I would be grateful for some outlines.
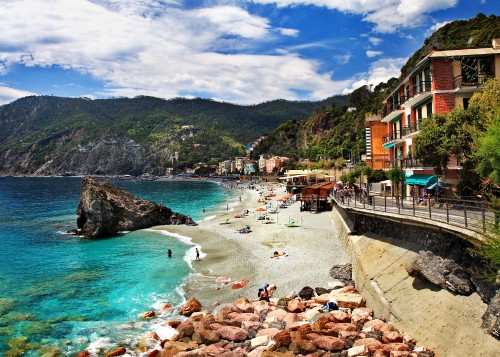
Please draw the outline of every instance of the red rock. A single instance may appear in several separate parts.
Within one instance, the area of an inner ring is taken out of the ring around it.
[[[309,324],[305,324],[298,327],[296,331],[300,336],[300,337],[304,339],[307,338],[307,335],[312,332],[311,326]]]
[[[390,323],[385,322],[384,325],[381,326],[380,331],[384,333],[394,331],[399,331]]]
[[[151,351],[147,356],[148,357],[156,357],[160,352],[161,351],[154,349],[156,350]]]
[[[219,356],[223,354],[223,353],[227,351],[222,347],[218,345],[214,344],[212,344],[202,349],[203,354],[201,355],[206,356]]]
[[[221,338],[232,341],[242,341],[247,339],[248,335],[247,331],[239,327],[231,326],[223,326],[214,331],[221,337]]]
[[[333,326],[329,328],[331,329],[328,330],[335,332],[334,333],[338,335],[339,332],[342,331],[356,331],[356,326],[352,324],[348,323],[337,323]]]
[[[363,345],[367,346],[368,350],[372,353],[381,348],[383,344],[379,341],[373,338],[363,338],[365,339],[360,339],[355,341],[353,345],[353,347],[355,346],[359,346]]]
[[[178,335],[179,336],[178,339],[180,339],[186,337],[191,337],[194,332],[194,327],[193,322],[189,320],[185,320],[177,327]]]
[[[406,351],[408,350],[408,346],[402,343],[392,343],[388,344],[384,344],[381,349],[382,351],[390,353],[392,351]]]
[[[275,334],[273,338],[274,346],[273,350],[280,349],[278,348],[284,347],[288,347],[288,346],[291,342],[291,336],[289,332],[283,330]]]
[[[311,329],[314,331],[319,331],[326,328],[325,325],[329,322],[328,317],[324,316],[321,316],[315,321],[311,324]]]
[[[315,344],[311,341],[307,339],[300,339],[295,341],[296,346],[299,353],[303,355],[307,355],[313,353],[317,351],[317,348]]]
[[[339,351],[343,350],[345,344],[343,343],[345,342],[340,339],[335,337],[329,336],[319,336],[315,338],[312,341],[318,348],[329,351]]]
[[[228,319],[228,315],[231,311],[231,307],[227,306],[222,306],[214,315],[215,321],[220,322]]]
[[[351,285],[344,287],[336,291],[339,293],[353,293],[358,294],[358,292],[356,288],[352,285]]]
[[[202,307],[201,303],[195,298],[191,297],[184,305],[179,311],[179,314],[186,316],[190,316],[192,313],[201,311]]]
[[[372,355],[372,357],[389,357],[390,352],[385,352],[382,350],[376,350]]]
[[[379,319],[374,319],[370,321],[367,321],[363,326],[363,330],[371,328],[372,330],[377,332],[381,330],[386,324],[387,323]]]
[[[256,315],[252,313],[233,313],[235,312],[231,313],[230,312],[229,316],[233,321],[237,321],[240,327],[243,322],[244,321],[255,321],[253,322],[259,321],[259,316]]]
[[[409,351],[391,351],[390,353],[390,357],[417,357],[418,355],[418,353]]]
[[[116,356],[123,355],[127,352],[125,348],[124,347],[120,347],[116,349],[115,350],[110,352],[106,354],[106,357],[112,357]]]
[[[198,333],[200,337],[201,343],[208,345],[216,343],[220,341],[219,335],[214,331],[210,330],[202,330],[198,332]]]
[[[305,309],[305,305],[302,301],[297,299],[293,299],[288,302],[287,308],[289,312],[294,313],[299,313],[304,311]]]
[[[400,333],[395,331],[391,331],[389,332],[385,332],[382,337],[383,342],[387,344],[390,343],[399,342],[403,342],[403,334]]]
[[[203,326],[204,329],[210,329],[210,325],[215,322],[215,318],[214,315],[210,314],[206,314],[208,315],[203,316],[200,322]]]
[[[338,331],[338,338],[340,338],[344,340],[354,340],[359,338],[363,338],[366,336],[362,333],[360,333],[356,331]]]
[[[254,306],[250,300],[244,298],[240,298],[234,302],[231,308],[232,311],[243,313],[253,313],[254,311]]]
[[[261,357],[294,357],[295,355],[294,353],[290,352],[285,352],[267,351],[263,351]]]
[[[259,301],[257,302],[253,302],[254,308],[254,313],[258,315],[264,313],[266,314],[275,308],[270,306],[268,302],[264,301]]]
[[[351,315],[339,310],[329,313],[328,320],[332,322],[349,323],[351,322]]]
[[[145,312],[141,316],[141,318],[146,319],[152,318],[156,316],[156,315],[155,311],[151,311],[153,310]]]
[[[86,350],[76,355],[75,357],[87,357],[91,355],[89,351]]]
[[[181,352],[194,350],[198,348],[198,344],[191,342],[188,343],[184,342],[179,342],[167,341],[164,346],[162,351],[161,352],[160,356],[163,357],[172,357],[177,355]]]
[[[373,310],[370,308],[364,307],[360,307],[355,309],[352,311],[352,314],[368,314],[368,315],[373,317]]]
[[[167,321],[167,325],[173,328],[177,328],[181,323],[181,321],[169,321],[168,323]]]
[[[169,311],[173,309],[173,306],[169,303],[165,303],[161,306],[161,310],[165,311]]]
[[[257,336],[261,336],[266,335],[270,337],[268,338],[273,338],[280,330],[276,328],[272,327],[274,328],[267,328],[263,329],[258,332],[257,331]]]

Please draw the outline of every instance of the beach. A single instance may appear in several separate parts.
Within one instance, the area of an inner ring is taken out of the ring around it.
[[[257,211],[258,207],[275,207],[286,193],[284,186],[278,183],[265,183],[256,185],[255,189],[241,188],[241,201],[232,206],[228,212],[216,212],[211,220],[199,222],[199,226],[161,226],[154,228],[175,234],[191,238],[193,243],[201,249],[201,261],[196,261],[193,252],[192,263],[194,271],[185,288],[187,298],[196,297],[206,309],[217,303],[231,303],[238,298],[256,299],[258,288],[265,283],[277,285],[275,297],[286,296],[299,291],[306,286],[328,288],[334,281],[329,272],[333,265],[348,263],[348,259],[343,251],[337,234],[338,230],[332,220],[331,212],[314,213],[308,212],[300,212],[300,202],[296,202],[292,196],[292,203],[287,208],[279,209],[277,214],[268,214],[274,223],[265,224],[256,218],[267,212]],[[231,283],[248,279],[248,285],[240,289],[231,289]],[[218,277],[228,277],[231,282],[227,284],[215,282]],[[251,233],[239,233],[238,229],[250,225]],[[265,205],[258,201],[270,194],[274,195]],[[288,227],[284,225],[294,219],[299,227]],[[242,218],[234,217],[246,210],[250,212]],[[275,251],[287,254],[276,258],[272,256]]]

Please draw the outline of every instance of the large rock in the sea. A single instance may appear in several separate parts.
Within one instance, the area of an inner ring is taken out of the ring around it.
[[[89,238],[114,236],[120,231],[130,231],[147,228],[157,225],[177,225],[181,224],[192,225],[197,224],[188,216],[174,212],[169,208],[137,197],[128,192],[109,183],[99,182],[92,178],[87,176],[82,179],[82,185],[80,202],[77,209],[78,219],[77,218],[78,233]]]

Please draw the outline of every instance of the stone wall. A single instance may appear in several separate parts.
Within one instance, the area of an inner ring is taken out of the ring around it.
[[[460,243],[457,237],[440,236],[439,233],[388,220],[378,220],[374,217],[365,219],[351,215],[354,220],[341,208],[334,207],[332,217],[335,226],[339,227],[338,236],[346,253],[351,259],[354,279],[358,290],[366,299],[367,306],[373,309],[376,317],[384,317],[398,328],[442,356],[493,356],[500,348],[500,343],[482,329],[482,316],[487,307],[476,292],[468,296],[457,295],[408,274],[406,268],[418,255],[419,249],[425,246],[432,246],[434,241],[439,246],[470,245],[466,242]],[[384,233],[379,235],[364,229],[372,229]],[[396,238],[388,236],[387,232],[391,232]]]

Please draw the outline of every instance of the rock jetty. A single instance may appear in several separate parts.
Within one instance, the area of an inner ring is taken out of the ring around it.
[[[419,357],[434,356],[433,352],[420,345],[408,335],[399,331],[391,324],[382,319],[374,318],[372,309],[365,307],[365,300],[352,285],[304,300],[299,296],[262,301],[253,301],[243,298],[238,299],[234,303],[217,306],[212,312],[203,309],[199,302],[193,297],[179,310],[179,314],[188,315],[188,319],[166,322],[178,332],[171,339],[163,340],[154,332],[147,333],[135,346],[124,346],[112,351],[98,351],[103,355],[112,356],[128,354],[152,357],[189,356],[248,356],[252,357],[307,356],[344,356],[348,357],[363,356],[393,357],[404,356]],[[332,296],[337,300],[340,309],[324,313],[321,309]],[[78,356],[86,356],[90,352],[84,351]]]
[[[99,182],[87,176],[82,179],[81,197],[77,210],[78,217],[77,222],[78,229],[72,232],[88,238],[107,237],[113,236],[117,234],[121,231],[130,231],[147,228],[158,225],[177,225],[181,224],[190,225],[197,225],[189,216],[174,212],[169,208],[137,197],[128,192],[109,183],[103,182]]]

